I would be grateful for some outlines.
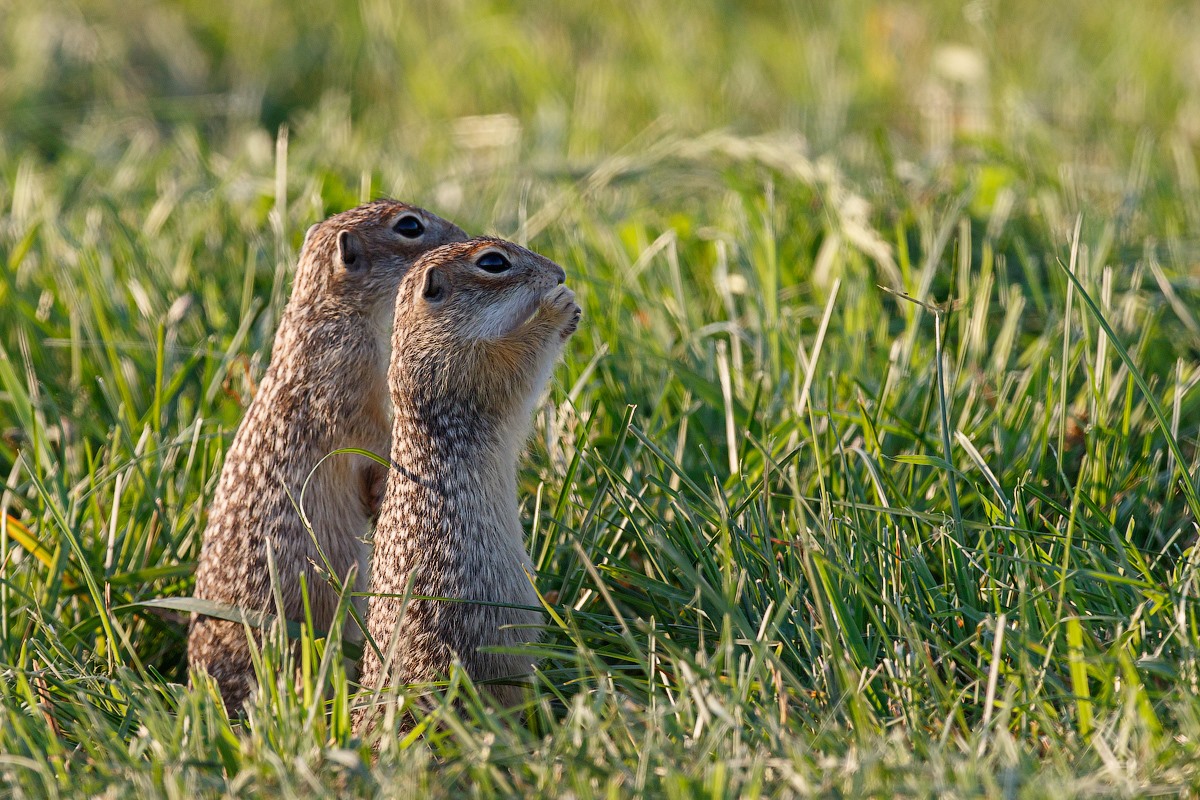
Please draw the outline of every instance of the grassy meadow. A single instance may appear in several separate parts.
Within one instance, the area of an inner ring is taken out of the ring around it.
[[[1200,6],[1158,0],[738,2],[501,3],[484,0],[179,2],[0,0],[0,797],[362,796],[687,797],[891,796],[1130,797],[1200,793],[1200,57]],[[522,242],[564,265],[585,314],[535,423],[519,491],[547,613],[540,668],[527,708],[505,717],[457,673],[416,735],[358,741],[348,727],[358,688],[346,678],[339,635],[305,632],[298,664],[276,630],[261,654],[266,685],[245,719],[227,719],[211,685],[189,686],[184,656],[186,614],[152,604],[189,595],[206,512],[227,446],[262,374],[305,228],[328,215],[384,194],[423,205],[465,227]]]

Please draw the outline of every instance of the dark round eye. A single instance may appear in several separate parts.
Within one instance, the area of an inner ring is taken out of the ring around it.
[[[425,229],[424,226],[417,217],[411,215],[407,215],[400,218],[393,227],[394,231],[407,238],[416,238],[422,235]]]
[[[510,269],[512,265],[504,255],[493,251],[482,255],[476,262],[477,266],[490,273],[500,273]]]

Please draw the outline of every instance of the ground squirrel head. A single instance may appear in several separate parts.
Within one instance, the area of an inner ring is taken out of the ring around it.
[[[518,245],[495,238],[481,237],[440,247],[423,256],[404,279],[397,294],[392,366],[389,380],[396,405],[404,398],[435,403],[462,401],[481,412],[529,406],[540,392],[566,339],[576,330],[581,315],[572,291],[564,285],[565,273],[559,265]]]
[[[468,235],[454,224],[426,210],[394,200],[385,199],[374,201],[335,215],[309,228],[302,247],[292,292],[293,304],[323,314],[333,311],[350,313],[377,310],[390,317],[397,286],[414,262],[430,249],[449,243],[465,241]]]

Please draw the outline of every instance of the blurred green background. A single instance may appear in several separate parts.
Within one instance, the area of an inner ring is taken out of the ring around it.
[[[355,134],[322,142],[332,167],[364,167],[362,158],[390,151],[397,162],[433,167],[451,159],[464,143],[453,135],[453,122],[463,116],[504,113],[516,117],[522,161],[530,164],[583,163],[664,129],[692,134],[723,126],[742,135],[782,130],[803,133],[816,152],[870,153],[881,130],[916,156],[948,145],[960,131],[1012,145],[1029,139],[1049,145],[1066,136],[1079,148],[1127,148],[1145,127],[1194,139],[1200,126],[1197,6],[1188,2],[936,2],[607,2],[596,4],[445,2],[115,2],[39,3],[4,0],[0,62],[0,108],[4,109],[3,146],[9,158],[26,151],[48,158],[79,150],[122,149],[136,136],[157,140],[182,127],[197,129],[211,148],[224,150],[250,129],[273,133],[287,123],[301,140],[321,122],[341,122]],[[1089,159],[1128,157],[1119,151],[1091,153]]]

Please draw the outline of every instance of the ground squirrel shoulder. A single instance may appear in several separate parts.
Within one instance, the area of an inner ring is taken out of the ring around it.
[[[305,574],[316,627],[328,629],[336,606],[336,594],[315,567],[324,563],[294,504],[311,472],[303,504],[319,544],[334,570],[344,580],[352,565],[360,565],[357,589],[365,586],[365,537],[382,495],[383,470],[363,456],[335,456],[313,471],[322,458],[339,448],[359,448],[386,454],[392,423],[386,384],[390,332],[398,284],[415,261],[431,248],[468,238],[460,228],[426,210],[384,199],[336,215],[310,228],[300,254],[291,295],[276,334],[269,367],[229,449],[208,518],[196,578],[195,596],[253,611],[275,611],[268,568],[268,547],[273,553],[287,618],[304,619],[299,576]],[[188,642],[188,663],[215,676],[230,711],[239,710],[253,682],[253,667],[243,625],[203,616],[193,619]]]
[[[533,409],[567,340],[577,327],[581,312],[558,264],[513,244],[488,237],[438,248],[422,258],[402,283],[398,295],[389,386],[395,410],[390,469],[374,542],[367,627],[389,663],[369,649],[363,660],[363,687],[377,690],[391,683],[416,683],[439,679],[457,657],[474,680],[518,678],[531,672],[532,656],[481,652],[483,646],[519,647],[535,639],[541,613],[511,606],[537,607],[538,599],[531,584],[532,566],[523,539],[516,494],[516,463],[529,433]],[[521,698],[520,686],[493,684],[491,690],[502,703],[512,704]],[[403,596],[444,597],[486,603],[403,600]]]

